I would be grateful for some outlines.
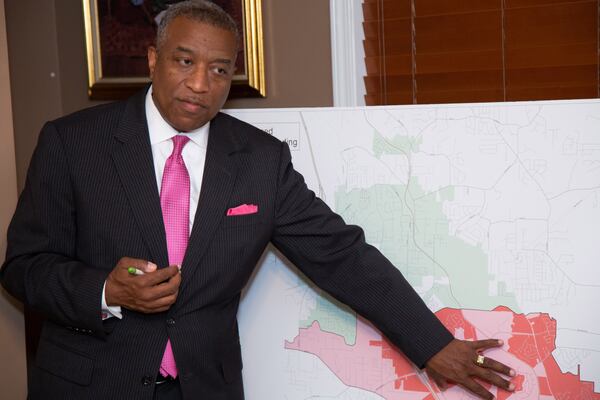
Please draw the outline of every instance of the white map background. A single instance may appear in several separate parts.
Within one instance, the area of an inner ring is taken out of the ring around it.
[[[557,323],[556,350],[552,353],[563,372],[580,373],[582,380],[595,382],[596,392],[600,392],[600,176],[600,101],[562,101],[552,102],[379,107],[348,109],[233,110],[228,112],[290,143],[295,168],[303,174],[309,187],[348,221],[364,227],[368,241],[382,250],[405,275],[434,311],[447,307],[489,310],[503,304],[517,313],[548,313]],[[242,302],[239,317],[244,363],[244,383],[248,400],[279,399],[383,399],[370,391],[345,385],[320,359],[309,353],[285,349],[286,341],[291,342],[319,306],[318,321],[324,323],[353,324],[353,313],[343,307],[321,307],[329,302],[273,249],[267,251]]]

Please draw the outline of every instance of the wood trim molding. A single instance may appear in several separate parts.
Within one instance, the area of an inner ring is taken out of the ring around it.
[[[363,19],[362,6],[362,0],[330,0],[332,68],[333,95],[334,107],[364,106],[366,90],[363,78],[366,74],[366,69],[364,65],[363,35],[362,24]]]

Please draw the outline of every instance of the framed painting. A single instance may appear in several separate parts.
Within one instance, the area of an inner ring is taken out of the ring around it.
[[[83,0],[88,68],[88,95],[93,100],[113,100],[126,98],[149,82],[147,60],[147,47],[154,44],[157,25],[157,16],[169,6],[182,0]],[[261,0],[212,0],[230,14],[238,24],[243,41],[238,54],[236,67],[229,98],[250,97],[264,97],[266,93],[265,82]]]

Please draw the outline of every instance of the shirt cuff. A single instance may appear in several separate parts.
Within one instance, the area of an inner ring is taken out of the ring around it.
[[[104,282],[102,293],[102,305],[101,312],[102,320],[105,320],[109,318],[115,317],[122,320],[122,311],[120,306],[107,306],[105,295],[106,281]]]

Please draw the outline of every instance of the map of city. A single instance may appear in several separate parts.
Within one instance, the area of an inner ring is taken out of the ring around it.
[[[471,340],[490,338],[504,339],[504,345],[485,354],[516,369],[514,394],[486,385],[498,399],[600,399],[600,314],[595,308],[600,302],[600,245],[600,101],[561,101],[517,103],[325,109],[237,110],[229,112],[288,143],[296,169],[303,174],[309,187],[348,222],[363,227],[368,242],[377,247],[405,276],[440,320],[456,337]],[[246,395],[249,400],[268,399],[470,399],[475,397],[456,385],[440,391],[424,372],[415,367],[373,325],[316,287],[274,248],[267,250],[243,298],[239,315]]]

